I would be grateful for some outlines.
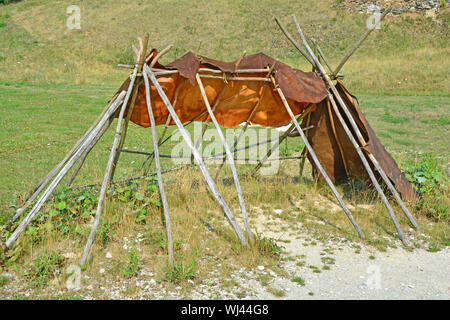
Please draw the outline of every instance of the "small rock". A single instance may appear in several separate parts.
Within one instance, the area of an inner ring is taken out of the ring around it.
[[[106,253],[106,258],[109,259],[113,258],[112,257],[112,254],[109,252]]]
[[[264,266],[260,265],[262,266],[258,266],[257,268],[259,271],[263,271],[265,269]]]
[[[280,214],[284,211],[281,209],[276,209],[272,211],[277,214]]]
[[[105,269],[103,268],[102,267],[99,271],[100,274],[104,274],[105,273]]]
[[[153,279],[151,279],[149,283],[151,286],[155,286],[156,285],[156,281]]]

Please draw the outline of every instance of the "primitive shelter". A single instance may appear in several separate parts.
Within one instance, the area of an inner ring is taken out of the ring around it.
[[[240,61],[224,62],[189,53],[164,66],[158,63],[155,66],[159,73],[158,81],[169,99],[177,102],[172,104],[181,122],[185,123],[193,120],[205,122],[208,118],[205,105],[195,78],[200,69],[218,71],[225,76],[201,79],[208,99],[215,107],[214,114],[221,127],[234,128],[249,119],[255,106],[259,105],[249,122],[268,127],[278,127],[288,125],[291,121],[279,95],[272,89],[263,91],[265,82],[253,80],[257,78],[264,79],[267,72],[244,73],[250,80],[232,80],[232,76],[244,75],[236,69],[238,65],[240,70],[268,70],[274,66],[272,71],[276,82],[285,95],[294,115],[301,114],[312,104],[310,121],[302,126],[313,126],[308,133],[308,138],[322,165],[334,183],[350,178],[361,180],[368,180],[367,173],[335,114],[331,122],[327,104],[327,93],[324,81],[317,72],[306,72],[293,68],[262,53],[246,56]],[[365,149],[374,155],[396,188],[407,202],[418,199],[416,192],[404,176],[396,163],[380,142],[359,108],[357,99],[344,86],[342,80],[337,80],[337,88],[356,121],[367,143]],[[149,127],[150,123],[145,96],[145,85],[141,83],[130,120],[141,127]],[[156,125],[165,124],[169,117],[169,113],[155,86],[151,86],[150,96]],[[126,79],[116,94],[129,87],[130,79]],[[163,70],[178,72],[164,75]],[[157,56],[157,50],[153,49],[151,55]],[[315,167],[314,162],[309,155],[310,163]],[[175,125],[174,121],[170,119],[169,125]],[[315,168],[315,174],[322,178]],[[124,113],[127,114],[129,105]]]
[[[418,196],[393,159],[378,140],[374,132],[359,109],[357,99],[349,93],[340,79],[339,70],[372,30],[367,30],[361,39],[347,54],[336,69],[332,70],[318,45],[319,59],[311,48],[294,16],[293,17],[297,30],[306,50],[301,47],[277,18],[277,23],[288,38],[312,65],[315,72],[302,72],[261,53],[248,56],[244,54],[234,62],[223,62],[200,56],[191,52],[164,66],[158,62],[159,58],[169,50],[170,46],[159,53],[154,49],[147,55],[148,34],[143,42],[139,38],[140,50],[135,49],[137,64],[123,67],[133,69],[132,73],[93,124],[63,159],[28,193],[22,206],[10,221],[10,225],[32,207],[1,248],[9,249],[31,222],[57,186],[72,168],[78,163],[67,184],[72,183],[90,152],[112,123],[114,119],[118,119],[114,139],[99,196],[95,218],[80,264],[85,265],[99,224],[107,189],[114,176],[114,171],[123,148],[129,121],[151,129],[158,187],[163,207],[168,243],[169,262],[173,264],[173,246],[171,232],[169,208],[165,194],[159,157],[159,148],[165,129],[158,140],[155,127],[160,124],[175,125],[192,152],[193,158],[201,170],[208,187],[243,246],[254,241],[233,156],[239,136],[231,148],[225,140],[221,127],[234,127],[245,121],[244,132],[250,123],[276,127],[292,124],[281,140],[296,131],[305,145],[303,155],[307,156],[313,166],[315,175],[327,183],[345,213],[360,236],[365,237],[333,183],[350,177],[369,180],[377,191],[390,216],[402,241],[407,242],[384,191],[380,186],[381,181],[385,184],[413,226],[418,226],[399,194],[406,200],[415,200]],[[246,237],[220,192],[201,155],[183,125],[194,121],[213,122],[226,152],[226,159],[231,168],[246,232]],[[327,64],[330,74],[325,71],[322,60]],[[270,151],[256,168],[269,156]],[[390,11],[386,10],[380,20]]]

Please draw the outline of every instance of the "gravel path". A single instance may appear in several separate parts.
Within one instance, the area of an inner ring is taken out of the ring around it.
[[[335,252],[332,256],[335,260],[334,264],[330,266],[330,270],[323,270],[319,273],[315,273],[312,269],[299,268],[294,262],[289,261],[286,265],[286,270],[293,274],[297,274],[305,280],[305,286],[301,286],[285,278],[276,278],[273,284],[282,289],[286,291],[285,299],[450,299],[450,277],[450,262],[449,247],[439,252],[428,252],[424,250],[416,250],[409,252],[403,249],[390,249],[385,252],[374,251],[374,249],[361,247],[359,254],[355,253],[355,249],[348,246]],[[289,244],[288,250],[293,254],[306,254],[306,265],[320,265],[321,259],[320,253],[323,248],[319,245],[313,249],[294,242]],[[273,295],[263,292],[254,297],[260,299],[273,299]],[[311,291],[314,295],[310,296]]]
[[[56,290],[52,291],[53,295],[75,294],[87,299],[179,299],[183,298],[198,299],[288,299],[292,300],[301,299],[442,299],[446,300],[450,298],[450,247],[437,252],[429,252],[422,249],[406,250],[400,247],[382,252],[373,247],[349,242],[344,239],[337,239],[323,243],[316,241],[308,234],[300,232],[279,231],[280,222],[277,218],[269,220],[276,223],[268,224],[260,219],[258,230],[266,236],[277,240],[280,245],[284,247],[283,261],[279,267],[284,271],[271,270],[266,266],[257,266],[251,270],[243,268],[227,275],[220,271],[220,265],[205,279],[200,282],[189,280],[194,289],[188,294],[184,293],[181,286],[170,289],[163,283],[157,284],[153,273],[145,269],[141,270],[136,278],[117,281],[99,278],[79,291],[71,292]],[[11,282],[0,290],[0,299],[22,296],[28,297],[32,294],[19,275],[11,274]],[[127,286],[132,282],[136,282],[136,289],[134,293],[127,292]],[[97,290],[97,294],[93,295],[93,290]]]

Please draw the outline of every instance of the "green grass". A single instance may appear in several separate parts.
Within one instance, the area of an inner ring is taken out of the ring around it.
[[[292,283],[293,282],[300,284],[298,285],[305,286],[305,280],[301,277],[295,277],[292,279]]]
[[[305,1],[247,1],[244,7],[240,2],[220,0],[204,5],[187,1],[177,1],[170,5],[165,1],[144,2],[137,6],[116,0],[105,2],[82,1],[82,31],[71,31],[65,28],[65,9],[70,1],[30,0],[3,7],[0,18],[0,88],[0,224],[4,223],[21,201],[21,197],[65,155],[104,108],[106,102],[128,75],[128,71],[115,68],[116,63],[130,63],[133,57],[130,48],[136,36],[150,30],[151,46],[161,48],[172,42],[175,47],[161,61],[167,62],[198,46],[198,41],[202,40],[201,54],[228,61],[236,59],[245,49],[248,54],[261,51],[301,69],[311,70],[304,60],[284,38],[272,19],[278,15],[293,32],[289,14],[295,12],[307,35],[314,35],[334,66],[364,30],[366,16],[340,12],[327,2]],[[375,31],[343,69],[348,89],[358,96],[362,111],[386,148],[404,170],[413,160],[421,160],[424,153],[435,153],[440,173],[447,177],[450,101],[447,83],[448,57],[448,9],[437,16],[444,21],[442,25],[415,15],[411,18],[389,16],[381,30]],[[224,270],[264,265],[275,271],[282,249],[275,240],[258,235],[256,247],[241,249],[214,201],[208,197],[200,173],[194,167],[165,176],[174,230],[176,266],[167,269],[166,238],[157,193],[146,196],[146,181],[116,190],[113,199],[107,201],[92,256],[104,255],[103,250],[111,250],[118,259],[111,262],[111,266],[118,266],[117,275],[128,277],[135,275],[141,265],[151,265],[159,281],[182,282],[215,268],[217,261],[205,252],[205,241],[223,261]],[[252,165],[239,166],[246,203],[270,212],[274,208],[283,209],[282,219],[289,223],[300,220],[314,237],[309,245],[318,245],[319,239],[336,234],[358,242],[351,226],[341,212],[333,214],[308,202],[319,194],[329,196],[327,189],[313,184],[309,178],[294,182],[292,178],[298,175],[298,163],[287,161],[278,175],[265,179],[252,179],[247,174]],[[82,203],[62,198],[69,194],[61,187],[33,224],[21,238],[16,249],[8,253],[8,260],[20,270],[23,260],[36,265],[29,275],[38,288],[47,283],[58,260],[36,256],[43,247],[64,251],[81,251],[88,234],[92,203],[82,210],[78,206]],[[430,233],[434,242],[428,250],[435,251],[448,244],[448,192],[443,182],[439,188],[440,198],[429,198],[415,208],[426,233]],[[74,185],[101,183],[114,132],[109,130],[90,155]],[[366,210],[355,210],[355,217],[367,234],[376,233],[366,241],[376,247],[387,248],[389,242],[378,238],[394,232],[390,221],[375,204],[370,216]],[[127,149],[152,152],[150,131],[131,124],[125,145]],[[124,179],[137,175],[143,157],[122,153],[115,179]],[[128,257],[121,250],[123,237],[135,235],[138,231],[144,235],[142,256],[132,252]],[[348,199],[374,204],[370,192],[352,185]],[[306,196],[305,212],[290,211],[289,194]],[[298,153],[304,147],[299,138],[290,138],[280,148],[290,154]],[[234,190],[228,185],[218,184],[227,202],[236,202]],[[313,214],[341,227],[337,230],[328,224],[307,223]],[[161,154],[169,154],[178,141],[170,141],[161,148]],[[169,159],[163,159],[163,170],[175,166]],[[284,296],[284,291],[269,287],[275,296]],[[261,282],[268,287],[270,279],[262,278]],[[96,194],[94,189],[88,200],[92,202]],[[231,172],[225,167],[224,176],[229,177]],[[213,231],[208,231],[203,225],[212,225]],[[58,210],[58,219],[50,213]],[[400,217],[402,226],[408,223]],[[93,266],[83,272],[93,272]],[[75,193],[78,199],[84,193]],[[337,186],[343,191],[347,186]],[[321,272],[314,266],[313,272]]]
[[[5,58],[0,60],[0,79],[6,81],[19,81],[37,83],[50,83],[116,85],[126,77],[126,71],[115,68],[116,63],[129,63],[133,61],[131,44],[136,42],[136,36],[150,32],[150,46],[161,49],[172,43],[174,47],[161,61],[165,63],[189,51],[195,51],[202,40],[200,54],[227,61],[237,59],[245,49],[250,54],[262,51],[293,66],[309,71],[311,67],[286,39],[274,21],[275,16],[279,17],[296,37],[290,13],[295,13],[306,35],[315,38],[334,67],[365,31],[368,14],[354,14],[344,11],[332,1],[292,0],[277,2],[266,0],[247,0],[244,7],[240,1],[217,0],[206,4],[197,1],[177,0],[169,3],[162,0],[141,2],[137,5],[117,0],[105,2],[78,1],[81,11],[81,30],[69,30],[66,26],[66,8],[74,3],[69,0],[29,0],[2,7],[0,47],[4,49],[0,55]],[[402,93],[427,95],[431,93],[448,95],[447,72],[449,68],[448,41],[449,6],[438,11],[437,19],[440,23],[427,18],[421,13],[387,17],[382,23],[381,29],[374,32],[343,68],[348,84],[354,89],[367,92]]]
[[[2,287],[6,286],[9,282],[9,278],[5,276],[1,275],[0,276],[0,287]]]
[[[55,276],[55,272],[60,271],[61,267],[63,266],[64,260],[60,252],[44,249],[33,261],[26,272],[26,276],[34,285],[36,287],[40,289],[44,287],[51,278]]]

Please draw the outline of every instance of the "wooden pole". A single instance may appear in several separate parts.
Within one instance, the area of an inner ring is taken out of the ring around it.
[[[263,97],[265,91],[267,86],[264,84],[263,88],[258,100],[252,110],[248,118],[247,119],[245,124],[242,130],[239,135],[234,141],[232,149],[233,154],[241,138],[246,131],[251,122],[251,121],[256,113],[257,109],[258,109]],[[215,181],[217,181],[219,175],[225,163],[226,159],[226,157],[222,157],[222,162],[219,167],[216,173],[215,177]]]
[[[218,76],[206,74],[199,74],[200,77],[205,78],[220,79],[224,79],[224,78],[228,81],[255,81],[270,82],[270,79],[262,77],[248,77],[230,76],[226,76],[226,73],[224,73],[224,77],[222,76]]]
[[[147,75],[144,70],[143,76],[145,84],[146,94],[146,98],[147,106],[150,122],[152,133],[152,137],[154,148],[156,171],[157,169],[158,186],[162,204],[164,212],[166,229],[168,245],[168,249],[169,261],[170,267],[173,267],[173,244],[171,227],[171,223],[168,204],[162,181],[162,178],[160,162],[156,129],[156,126],[151,104],[150,95],[150,87]]]
[[[352,134],[349,130],[344,120],[339,119],[344,128],[345,131],[355,148],[369,176],[389,214],[403,243],[407,244],[407,241],[404,235],[392,209],[389,203],[373,173],[361,149],[364,145],[360,147],[357,143],[355,144],[352,142],[356,142]],[[323,77],[333,92],[334,95],[343,109],[355,132],[360,132],[358,128],[340,95],[333,83],[320,63],[317,59],[309,46],[297,21],[295,15],[292,15],[301,39]],[[342,117],[339,112],[331,94],[329,94],[329,97],[336,114],[338,118]]]
[[[332,67],[331,69],[330,64],[327,58],[323,52],[320,47],[315,40],[312,40],[314,44],[319,56],[322,58],[330,72],[332,72]]]
[[[161,146],[163,143],[163,138],[164,138],[171,121],[171,115],[169,114],[166,121],[165,125],[158,142],[158,146]],[[178,85],[178,86],[175,91],[175,93],[174,100],[172,104],[175,109],[178,99],[179,93],[181,89],[186,81],[186,79],[183,79],[182,83]],[[148,161],[148,165],[144,171],[144,175],[146,175],[150,169],[151,166],[153,161],[154,156],[154,152],[153,155],[150,156],[146,159],[141,168],[142,171],[142,169],[147,161]]]
[[[234,69],[234,71],[235,73],[238,68],[240,64],[244,58],[246,54],[246,53],[245,49],[244,51],[238,59],[235,64]]]
[[[94,129],[88,136],[78,149],[61,170],[47,188],[33,207],[28,214],[22,221],[7,240],[5,244],[6,248],[10,248],[15,241],[16,241],[18,237],[25,229],[32,220],[37,213],[59,183],[86,149],[91,141],[98,133],[104,125],[107,120],[111,115],[116,110],[123,99],[125,92],[122,92],[110,108],[103,118]]]
[[[144,68],[149,76],[153,84],[156,88],[161,98],[165,104],[179,130],[180,133],[194,155],[194,157],[201,171],[210,190],[222,209],[226,218],[234,230],[242,245],[247,247],[247,241],[233,214],[221,195],[216,185],[210,175],[206,167],[200,154],[194,145],[189,134],[187,132],[183,126],[178,116],[172,106],[164,91],[159,84],[154,74],[148,66],[144,65]]]
[[[251,230],[249,224],[248,220],[247,213],[241,188],[238,176],[233,157],[219,124],[215,118],[214,113],[210,106],[203,84],[198,73],[197,72],[196,79],[202,96],[210,117],[218,133],[220,139],[225,149],[226,155],[232,171],[234,181],[238,196],[238,198],[241,209],[246,230],[250,243],[254,244],[254,238]]]
[[[132,98],[130,102],[125,120],[122,126],[121,133],[122,131],[121,138],[119,144],[118,151],[115,155],[115,159],[114,160],[111,174],[109,182],[114,179],[115,172],[118,161],[125,142],[129,122],[132,115],[135,104],[140,86],[142,82],[142,70],[147,50],[149,38],[148,32],[145,37],[144,44],[141,48],[137,57],[137,80],[134,86],[133,91]]]
[[[299,180],[302,178],[304,169],[304,165],[308,154],[308,150],[305,145],[305,147],[303,149],[301,155],[304,157],[300,160],[299,169]],[[311,112],[309,112],[306,121],[306,126],[309,126],[311,117]],[[307,132],[305,136],[306,136],[307,140],[309,137],[309,133]]]
[[[156,56],[152,61],[150,65],[151,68],[157,63],[159,59],[169,51],[174,46],[171,44],[169,45],[156,55]],[[145,53],[147,51],[144,51],[144,55]]]
[[[8,221],[8,225],[14,222],[31,204],[48,183],[51,181],[63,166],[73,155],[80,146],[81,145],[103,117],[117,97],[116,94],[107,105],[100,115],[94,122],[94,123],[84,134],[77,142],[74,146],[66,155],[63,160],[59,163],[31,189],[25,198],[25,202],[23,206],[17,210],[14,216]]]
[[[378,25],[384,18],[392,9],[390,5],[381,16],[380,18],[373,27],[368,29],[359,40],[347,53],[341,61],[338,66],[332,74],[334,76],[336,76],[348,60],[370,34]],[[314,63],[310,61],[310,62],[314,64]]]
[[[296,119],[281,89],[276,84],[275,80],[272,75],[272,82],[277,91],[280,96],[283,103],[296,128],[303,140],[305,145],[309,152],[316,166],[328,184],[335,196],[341,206],[352,224],[358,233],[361,238],[365,238],[363,233],[354,219],[351,213],[346,206],[342,199],[342,198],[327,174],[320,163],[313,149],[309,143],[304,133]]]
[[[304,50],[297,42],[287,30],[280,20],[279,18],[275,17],[275,20],[278,25],[282,31],[285,35],[291,42],[299,51],[313,66],[314,64],[312,59],[308,54],[308,53],[304,51]]]
[[[116,113],[112,115],[109,119],[107,123],[102,129],[101,131],[94,139],[90,144],[87,150],[85,151],[80,159],[76,168],[69,179],[66,184],[66,186],[71,186],[74,180],[78,174],[82,167],[87,157],[92,150],[103,135],[108,129],[113,121],[115,116]]]
[[[254,175],[262,166],[276,149],[289,135],[295,128],[295,124],[293,122],[291,125],[284,133],[274,144],[266,155],[261,159],[257,165],[252,171],[251,175]],[[297,121],[301,121],[305,116],[309,114],[311,109],[314,105],[309,105],[304,111],[297,119]]]
[[[138,70],[138,66],[136,66],[132,75],[131,78],[130,84],[128,89],[123,103],[118,118],[114,140],[104,177],[98,200],[95,218],[89,237],[84,249],[82,257],[80,261],[80,265],[84,265],[86,261],[95,237],[96,231],[99,225],[104,201],[106,194],[107,187],[111,180],[111,176],[115,160],[119,145],[119,140],[121,136],[122,122],[127,105],[135,84],[136,79]]]
[[[198,149],[200,146],[210,121],[211,121],[211,117],[209,116],[208,116],[203,125],[201,135],[194,146]],[[222,102],[222,98],[225,93],[227,89],[227,86],[224,86],[222,90],[220,92],[216,99],[212,109],[212,112],[215,113],[216,109],[221,102]],[[191,155],[191,163],[193,163],[193,155]]]
[[[349,173],[348,166],[345,158],[345,154],[343,149],[341,141],[338,138],[336,129],[333,116],[329,99],[327,99],[327,106],[329,118],[333,133],[334,136],[340,152],[341,154],[342,159],[345,171],[348,177]]]

